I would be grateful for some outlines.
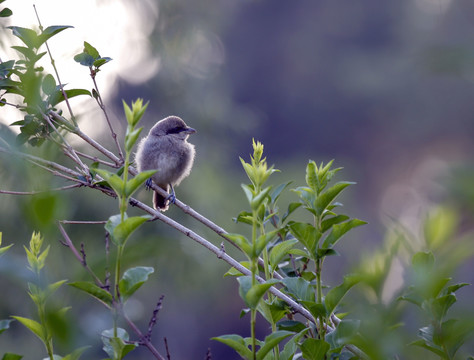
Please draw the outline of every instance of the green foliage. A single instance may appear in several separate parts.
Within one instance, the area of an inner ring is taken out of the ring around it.
[[[131,351],[136,348],[137,344],[133,343],[129,343],[129,335],[124,329],[120,328],[116,328],[112,329],[104,330],[101,335],[103,344],[104,344],[103,350],[108,354],[110,358],[109,360],[120,360]]]
[[[74,56],[74,60],[84,66],[89,67],[94,74],[100,71],[100,67],[112,60],[110,57],[101,57],[97,49],[88,43],[84,41],[84,47],[83,52]]]
[[[124,302],[131,296],[148,280],[148,276],[154,272],[154,269],[151,267],[135,267],[125,271],[119,283],[119,288],[120,294]]]
[[[75,89],[65,90],[62,84],[57,84],[55,78],[50,74],[45,74],[43,68],[36,64],[47,52],[40,52],[40,49],[49,39],[72,26],[49,26],[38,33],[31,29],[15,26],[9,26],[13,34],[23,42],[24,46],[13,46],[23,59],[19,60],[10,60],[3,62],[0,66],[2,77],[0,81],[0,87],[3,91],[1,98],[2,103],[7,103],[5,96],[9,94],[20,95],[24,104],[16,106],[25,113],[24,119],[10,124],[20,126],[20,133],[17,137],[18,142],[22,144],[27,142],[33,146],[40,146],[47,138],[52,138],[56,141],[61,141],[61,137],[55,132],[54,127],[74,131],[76,125],[74,119],[70,122],[64,119],[57,119],[55,124],[47,120],[51,111],[56,111],[56,106],[65,100],[76,96],[85,95],[91,96],[90,91],[83,89]]]

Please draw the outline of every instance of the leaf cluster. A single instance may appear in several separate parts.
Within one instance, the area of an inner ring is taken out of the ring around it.
[[[20,59],[4,61],[0,65],[0,89],[4,91],[0,98],[1,106],[9,103],[4,95],[13,94],[18,95],[22,100],[22,104],[14,105],[25,113],[24,118],[11,124],[12,125],[20,126],[20,133],[17,137],[18,142],[22,144],[27,142],[33,146],[40,146],[52,133],[51,123],[45,120],[50,111],[56,111],[57,105],[67,99],[81,95],[91,95],[90,91],[83,89],[75,89],[65,90],[63,84],[57,82],[55,78],[50,74],[45,73],[44,68],[36,63],[48,53],[40,50],[52,37],[72,26],[50,26],[38,33],[32,29],[15,26],[10,26],[9,28],[14,36],[21,40],[24,46],[11,46],[19,55]],[[65,120],[55,125],[69,131],[74,131],[75,124]]]

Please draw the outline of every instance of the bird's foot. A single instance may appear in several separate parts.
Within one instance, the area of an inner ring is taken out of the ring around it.
[[[166,197],[166,201],[168,201],[173,204],[175,204],[176,200],[176,197],[174,189],[172,185],[170,184],[171,193]]]
[[[150,178],[148,178],[145,183],[145,188],[146,190],[150,190],[152,185],[152,179]]]

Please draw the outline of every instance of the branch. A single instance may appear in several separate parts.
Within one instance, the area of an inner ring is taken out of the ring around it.
[[[140,343],[143,345],[147,347],[154,356],[156,358],[160,360],[165,360],[165,359],[158,351],[148,339],[143,334],[137,326],[130,320],[126,314],[122,311],[122,315],[127,323],[132,329],[140,338],[142,342]]]
[[[62,187],[45,190],[24,192],[14,191],[0,190],[0,194],[20,195],[35,195],[43,193],[45,193],[53,191],[59,191],[66,190],[83,186],[82,184],[73,184],[75,185],[70,185]]]
[[[122,162],[116,155],[94,140],[84,133],[82,131],[79,127],[76,127],[70,131],[72,132],[81,138],[94,148],[103,154],[110,159],[116,163],[114,164],[121,166]],[[65,119],[54,111],[49,111],[49,113],[58,121],[62,123],[68,123]]]
[[[152,215],[156,218],[179,231],[206,248],[212,252],[218,257],[245,275],[251,275],[250,270],[243,266],[236,260],[221,250],[221,249],[199,235],[172,219],[164,215],[159,211],[156,210],[131,197],[130,204],[139,208]],[[295,311],[299,313],[309,320],[314,323],[316,322],[311,313],[288,296],[272,286],[270,290],[273,294],[284,301]],[[265,282],[265,278],[257,277],[258,282]],[[327,327],[332,331],[334,328]]]
[[[123,161],[123,153],[117,138],[117,134],[115,132],[113,128],[110,120],[104,103],[95,79],[97,72],[91,67],[89,67],[91,73],[90,73],[94,86],[97,96],[94,96],[99,106],[103,112],[111,132],[111,135],[115,143],[118,150],[119,156],[121,161]]]
[[[76,258],[81,264],[92,276],[99,287],[103,288],[105,287],[103,283],[101,281],[87,264],[86,260],[85,251],[84,253],[82,248],[81,250],[81,254],[79,254],[79,252],[75,247],[73,243],[64,228],[61,223],[61,221],[58,221],[58,226],[61,233],[62,234],[65,241],[60,243],[62,243],[62,244],[70,249]]]

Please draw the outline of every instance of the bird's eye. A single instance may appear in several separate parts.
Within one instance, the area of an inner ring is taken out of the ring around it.
[[[183,127],[178,127],[180,126],[172,128],[167,131],[168,134],[176,134],[181,132],[185,130]]]

